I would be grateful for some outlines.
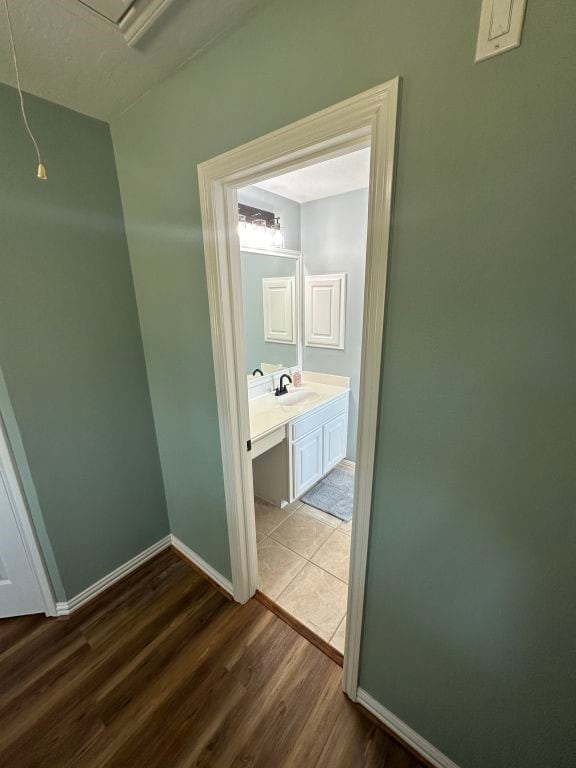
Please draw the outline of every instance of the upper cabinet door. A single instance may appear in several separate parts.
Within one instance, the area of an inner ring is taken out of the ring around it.
[[[295,277],[267,278],[262,278],[263,293],[264,335],[265,341],[270,342],[289,344],[296,344],[297,326],[296,306]]]
[[[344,349],[346,294],[346,273],[337,274],[310,276],[305,276],[305,346],[336,348],[334,349]]]

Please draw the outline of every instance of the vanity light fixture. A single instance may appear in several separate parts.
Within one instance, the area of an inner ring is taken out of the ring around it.
[[[16,77],[17,88],[19,95],[21,111],[24,124],[36,151],[38,161],[37,178],[41,180],[47,180],[47,175],[45,166],[43,162],[38,144],[28,122],[21,85],[15,45],[8,3],[8,0],[4,0],[5,9],[13,59]]]
[[[254,207],[238,203],[239,220],[238,229],[241,248],[280,249],[284,248],[284,235],[280,223],[280,218],[270,211],[263,211]]]

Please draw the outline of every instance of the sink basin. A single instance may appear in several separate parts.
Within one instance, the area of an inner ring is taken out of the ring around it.
[[[302,388],[300,389],[295,389],[288,392],[287,394],[279,396],[275,400],[277,405],[285,406],[298,405],[315,400],[318,396],[313,390]]]

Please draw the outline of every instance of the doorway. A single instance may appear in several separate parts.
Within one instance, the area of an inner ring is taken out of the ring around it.
[[[238,189],[368,147],[370,151],[366,261],[356,460],[344,658],[343,689],[356,700],[373,475],[391,213],[399,82],[398,78],[200,165],[199,176],[209,298],[232,571],[235,600],[246,602],[259,586],[249,405],[247,395],[242,284],[238,222]],[[318,430],[305,455],[321,454]],[[289,289],[286,283],[274,301],[276,307],[285,305]]]
[[[244,326],[245,367],[249,413],[259,584],[256,597],[340,664],[344,650],[353,508],[361,358],[370,163],[369,146],[237,189]]]
[[[9,446],[3,423],[0,416],[0,528],[1,532],[0,541],[0,619],[43,612],[50,617],[56,615],[56,607],[50,584],[29,517],[13,458]]]

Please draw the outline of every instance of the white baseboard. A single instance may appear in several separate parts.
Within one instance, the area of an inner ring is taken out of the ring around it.
[[[409,746],[420,756],[435,768],[459,768],[456,764],[391,712],[384,707],[364,690],[359,688],[357,692],[357,702],[378,719],[403,742]]]
[[[187,559],[202,571],[225,591],[233,597],[233,586],[231,581],[226,578],[186,545],[182,541],[172,534],[171,537],[171,544],[183,557]]]
[[[350,470],[354,472],[355,470],[355,462],[352,461],[347,459],[342,459],[339,463],[338,467],[339,466],[341,466],[346,469]]]
[[[56,607],[57,616],[65,616],[70,614],[84,605],[157,554],[171,545],[171,537],[168,535],[117,568],[72,598],[68,601],[61,602],[57,602]]]

